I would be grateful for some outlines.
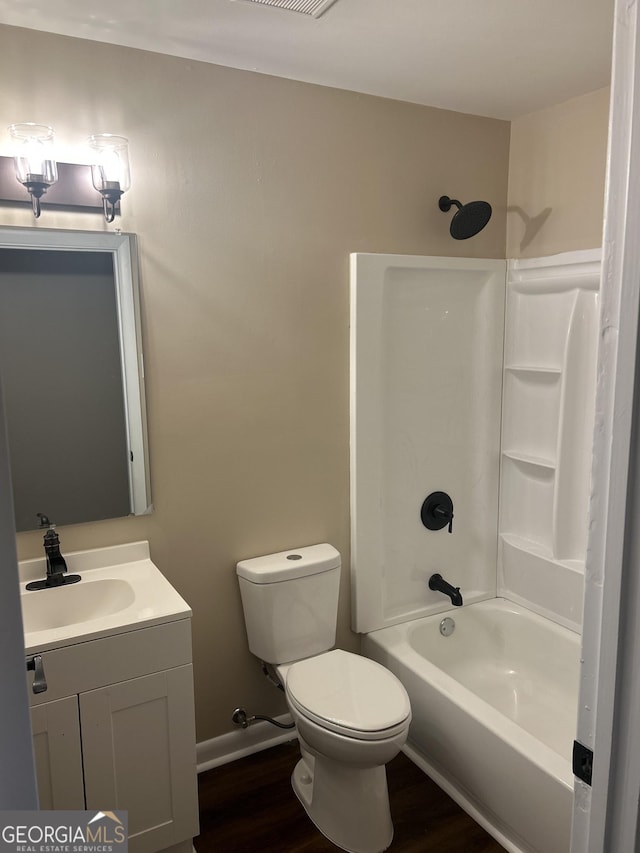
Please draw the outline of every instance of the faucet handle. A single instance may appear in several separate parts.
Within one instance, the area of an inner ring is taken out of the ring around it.
[[[39,526],[41,528],[55,528],[55,524],[53,524],[45,514],[41,513],[36,513],[36,516],[40,519]]]
[[[439,530],[448,525],[448,532],[452,534],[452,524],[454,515],[453,510],[453,502],[448,494],[437,490],[426,497],[422,505],[420,515],[423,525],[430,530]]]
[[[447,506],[439,504],[433,508],[432,512],[433,516],[434,516],[445,521],[445,525],[448,521],[448,532],[452,534],[453,511]]]

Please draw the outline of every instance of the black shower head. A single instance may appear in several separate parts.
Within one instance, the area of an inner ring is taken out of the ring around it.
[[[490,203],[483,201],[475,201],[462,205],[457,199],[452,199],[447,196],[442,196],[439,200],[439,209],[444,212],[448,212],[453,204],[458,208],[451,221],[450,233],[453,238],[458,240],[467,239],[477,234],[486,226],[492,214],[492,209]]]

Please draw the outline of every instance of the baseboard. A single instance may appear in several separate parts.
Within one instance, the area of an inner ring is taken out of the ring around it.
[[[196,750],[197,768],[198,774],[203,772],[282,743],[297,739],[297,733],[295,729],[282,730],[266,722],[259,721],[244,729],[239,729],[197,744]],[[288,724],[292,722],[291,716],[287,713],[275,718],[279,723]]]

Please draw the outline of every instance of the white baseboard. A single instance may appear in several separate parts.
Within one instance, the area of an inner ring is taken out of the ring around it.
[[[251,724],[246,730],[242,728],[197,744],[196,748],[197,772],[201,773],[246,756],[297,738],[297,732],[295,728],[284,730],[277,728],[266,722],[261,721]],[[279,723],[288,724],[292,722],[291,715],[287,713],[275,718]]]

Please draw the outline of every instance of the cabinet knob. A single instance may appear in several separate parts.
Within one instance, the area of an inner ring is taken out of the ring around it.
[[[26,670],[34,672],[34,678],[32,688],[34,694],[38,694],[46,691],[48,687],[46,679],[41,655],[37,655],[26,661]]]

